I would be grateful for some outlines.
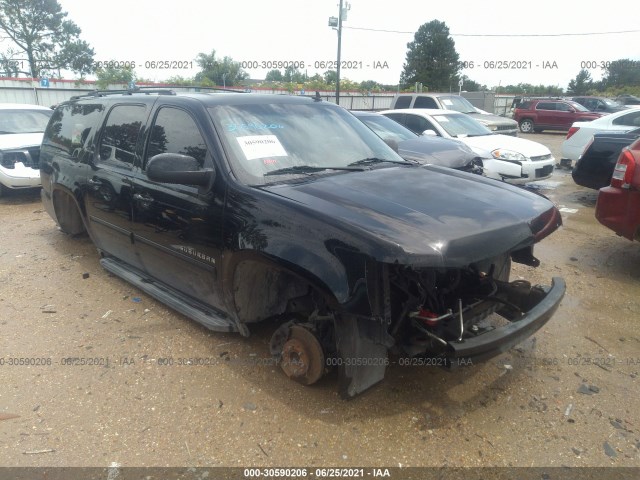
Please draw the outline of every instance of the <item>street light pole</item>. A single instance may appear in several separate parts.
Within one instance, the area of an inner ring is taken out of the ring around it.
[[[340,85],[341,47],[341,39],[343,12],[343,0],[340,0],[339,8],[338,27],[338,36],[337,59],[337,67],[336,90],[336,104],[339,105]]]

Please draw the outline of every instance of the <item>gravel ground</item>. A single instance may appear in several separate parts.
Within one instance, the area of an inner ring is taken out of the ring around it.
[[[258,328],[248,340],[234,334],[211,333],[101,269],[95,249],[88,238],[72,239],[60,233],[44,210],[36,193],[22,192],[0,199],[0,360],[0,466],[107,466],[114,462],[126,466],[548,466],[640,466],[640,409],[638,405],[640,361],[640,335],[636,329],[640,318],[640,245],[618,237],[593,219],[597,192],[575,186],[567,170],[556,170],[552,178],[533,186],[563,207],[564,227],[535,248],[542,265],[536,269],[516,265],[512,276],[547,284],[554,275],[567,280],[567,293],[556,315],[541,331],[518,347],[485,363],[451,372],[429,367],[389,367],[384,382],[350,402],[339,399],[335,373],[309,388],[287,380],[282,372],[268,362],[269,327]],[[559,160],[562,134],[522,135],[548,145]],[[205,358],[213,365],[177,365],[180,358]],[[10,359],[27,359],[28,365],[9,365]],[[173,358],[174,365],[159,365],[165,358]]]

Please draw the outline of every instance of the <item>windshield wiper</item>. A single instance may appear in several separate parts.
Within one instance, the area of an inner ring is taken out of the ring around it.
[[[282,168],[271,171],[264,174],[264,176],[274,175],[289,174],[310,174],[316,172],[327,170],[335,170],[358,171],[362,171],[365,169],[359,168],[346,167],[330,166],[316,166],[301,165],[295,166]]]
[[[411,163],[406,161],[399,161],[383,159],[375,157],[367,158],[353,162],[348,164],[348,166],[365,165],[379,163],[389,163],[406,164]]]

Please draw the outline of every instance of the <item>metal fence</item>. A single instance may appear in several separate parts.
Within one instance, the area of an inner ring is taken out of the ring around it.
[[[50,107],[69,99],[73,96],[82,95],[96,89],[95,82],[78,83],[66,80],[52,80],[49,87],[41,87],[38,82],[30,79],[16,79],[0,78],[0,103],[16,103],[41,105]],[[390,109],[396,92],[391,92],[364,94],[357,92],[341,92],[339,104],[348,110],[369,110],[373,111]],[[462,92],[463,96],[469,100],[474,106],[498,115],[508,115],[514,96],[504,95],[497,96],[492,92]],[[186,87],[161,84],[153,85],[149,83],[148,87],[166,88],[179,92],[203,92],[216,90],[202,87]],[[290,94],[285,90],[257,89],[258,88],[240,90],[253,93]],[[322,99],[329,102],[336,103],[336,98],[333,92],[324,91],[319,93]],[[110,85],[108,89],[122,89],[123,85]],[[310,91],[303,93],[308,96],[314,94]],[[294,92],[297,96],[303,92]]]

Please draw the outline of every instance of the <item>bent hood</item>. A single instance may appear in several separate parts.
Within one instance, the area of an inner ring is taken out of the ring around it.
[[[544,213],[555,209],[552,203],[543,197],[509,185],[475,175],[435,166],[383,168],[364,172],[356,172],[334,175],[295,185],[287,184],[262,187],[266,190],[304,206],[308,217],[322,217],[342,231],[370,239],[361,248],[367,254],[381,261],[391,263],[396,262],[418,266],[436,266],[459,267],[531,245],[535,242],[531,224]],[[547,223],[537,219],[535,230],[541,230]]]
[[[465,167],[476,158],[475,154],[470,148],[460,141],[446,139],[438,137],[429,137],[425,136],[403,141],[398,143],[398,152],[404,159],[416,161],[422,164],[433,164],[451,168],[461,168]]]
[[[536,156],[542,156],[551,154],[550,150],[545,146],[537,142],[517,137],[497,134],[499,135],[486,135],[480,136],[459,138],[461,140],[479,155],[485,158],[492,158],[491,151],[498,149],[506,149],[516,151],[530,158]]]

